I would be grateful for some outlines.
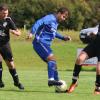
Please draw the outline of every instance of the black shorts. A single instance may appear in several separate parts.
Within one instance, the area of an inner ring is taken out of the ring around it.
[[[84,51],[88,54],[89,58],[96,57],[98,58],[98,61],[100,61],[100,44],[95,42],[93,42],[89,44],[82,50]]]
[[[13,61],[13,57],[11,48],[9,42],[4,45],[0,47],[0,53],[2,56],[4,60]]]

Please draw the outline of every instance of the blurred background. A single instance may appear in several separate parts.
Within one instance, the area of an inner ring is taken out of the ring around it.
[[[25,27],[26,28],[30,28],[30,27],[35,21],[43,16],[44,16],[49,13],[54,13],[58,8],[63,7],[67,7],[70,11],[70,16],[69,20],[59,26],[59,28],[63,30],[63,29],[80,30],[80,29],[89,27],[97,25],[100,21],[100,0],[0,0],[0,3],[7,3],[9,5],[10,15],[16,22],[17,26],[21,28]]]

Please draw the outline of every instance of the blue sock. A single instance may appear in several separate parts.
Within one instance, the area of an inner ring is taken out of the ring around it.
[[[55,71],[54,74],[54,79],[57,81],[59,81],[58,72],[59,71]]]
[[[58,75],[56,64],[56,62],[54,61],[48,61],[48,78],[50,79],[59,80]]]

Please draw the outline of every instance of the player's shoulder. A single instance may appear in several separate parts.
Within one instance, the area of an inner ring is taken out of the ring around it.
[[[55,20],[55,18],[54,14],[49,14],[47,15],[43,18],[50,20]]]
[[[4,19],[8,22],[12,22],[12,18],[11,17],[7,17]]]
[[[8,20],[12,20],[11,17],[7,17],[4,19]]]
[[[96,32],[96,34],[98,30],[98,26],[94,26],[96,27],[91,27],[84,29],[81,30],[80,33],[85,33],[94,32],[92,33]]]
[[[14,23],[14,22],[11,17],[6,17],[5,20],[9,23],[15,24]]]

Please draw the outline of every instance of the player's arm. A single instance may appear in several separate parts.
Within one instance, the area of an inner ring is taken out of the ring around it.
[[[94,27],[81,30],[80,33],[81,34],[82,33],[83,34],[87,34],[87,36],[90,36],[97,35],[98,30],[98,26]]]
[[[31,32],[29,32],[27,37],[26,40],[31,39],[32,39],[33,35]]]
[[[13,21],[9,16],[7,19],[9,22],[10,32],[15,35],[18,36],[22,35],[21,34],[20,30],[18,29]]]
[[[32,39],[33,35],[35,35],[35,34],[40,26],[43,24],[43,19],[45,18],[42,18],[38,20],[33,24],[31,29],[29,33],[28,34],[27,38],[25,39]]]
[[[96,38],[97,34],[94,33],[96,32],[91,32],[89,36],[91,38]]]
[[[44,16],[46,17],[43,17],[35,22],[35,24],[33,24],[31,29],[29,33],[28,34],[27,39],[31,39],[33,35],[35,35],[37,31],[43,24],[47,24],[49,21],[51,19],[47,17],[49,16]]]
[[[97,36],[100,36],[100,25],[99,23],[98,28]]]
[[[36,24],[33,24],[31,29],[30,32],[31,34],[35,34],[40,26],[44,23],[43,20],[45,18],[42,18],[38,20],[34,23]]]
[[[22,35],[21,34],[21,33],[18,29],[14,30],[10,29],[10,32],[15,35],[18,36]]]
[[[56,26],[55,21],[52,21],[50,25],[50,29],[52,33],[54,33],[56,38],[66,41],[71,40],[71,37],[69,36],[63,36],[59,33],[57,31],[57,24]]]
[[[60,34],[56,32],[56,36],[55,37],[62,40],[66,41],[71,40],[71,37],[69,36],[63,36]]]

